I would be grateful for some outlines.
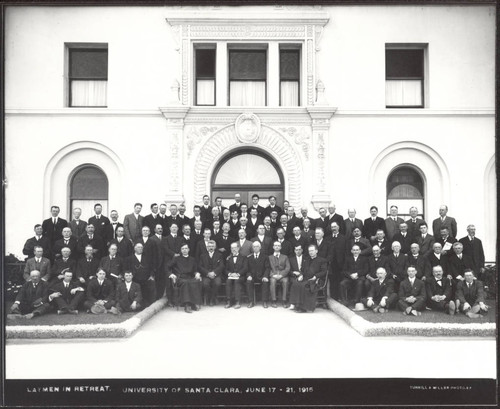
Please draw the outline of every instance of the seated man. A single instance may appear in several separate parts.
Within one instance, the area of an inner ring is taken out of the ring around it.
[[[36,270],[30,271],[30,278],[21,288],[11,309],[11,315],[8,315],[7,318],[15,318],[18,316],[28,319],[45,314],[51,309],[49,304],[48,295],[49,286],[45,281],[41,280],[41,273]]]
[[[150,258],[146,258],[143,253],[144,250],[144,246],[142,242],[137,242],[134,246],[134,254],[128,257],[124,262],[125,270],[133,272],[133,280],[140,285],[143,298],[143,307],[147,307],[156,300],[156,295],[155,274],[152,265],[151,266],[152,261]]]
[[[99,265],[99,268],[103,269],[106,273],[106,278],[110,279],[116,286],[117,280],[122,280],[123,263],[123,259],[117,255],[118,247],[116,244],[110,244],[108,251],[108,255],[101,258]]]
[[[73,281],[73,272],[69,270],[62,271],[63,279],[55,284],[50,289],[51,293],[48,299],[56,305],[58,314],[78,314],[78,309],[84,298],[84,289],[75,281]]]
[[[210,306],[213,306],[217,304],[217,297],[222,281],[222,275],[224,271],[224,260],[222,254],[215,250],[216,246],[216,242],[213,240],[209,240],[207,246],[208,251],[201,254],[198,265],[199,271],[202,277],[203,290],[208,300]]]
[[[485,298],[483,284],[481,281],[475,279],[473,271],[468,269],[463,272],[464,280],[459,282],[457,286],[456,297],[456,306],[458,310],[462,312],[470,318],[480,318],[482,313],[487,313],[488,307],[485,303]]]
[[[86,294],[86,299],[84,302],[84,306],[88,312],[91,310],[93,305],[99,305],[103,307],[107,310],[110,310],[115,304],[115,286],[110,280],[106,279],[106,272],[100,268],[96,274],[96,279],[90,280],[88,283]]]
[[[94,256],[93,249],[91,245],[87,245],[85,248],[85,256],[81,258],[77,261],[76,270],[76,278],[82,285],[86,286],[88,281],[95,278],[97,272],[99,268],[99,261]]]
[[[181,255],[172,259],[169,265],[167,275],[172,280],[174,288],[178,289],[180,298],[180,302],[184,307],[186,313],[191,313],[192,310],[197,311],[200,309],[201,301],[202,278],[198,270],[196,261],[193,257],[189,256],[189,247],[187,243],[183,243],[180,249]]]
[[[273,308],[277,308],[276,299],[277,301],[276,290],[277,283],[282,285],[282,303],[284,308],[288,308],[287,299],[288,279],[288,275],[290,271],[290,263],[287,255],[281,254],[281,244],[279,241],[275,241],[273,245],[274,254],[268,255],[270,271],[270,283],[271,305]]]
[[[379,267],[376,271],[377,280],[373,281],[369,290],[367,298],[363,300],[364,305],[372,310],[373,312],[384,313],[395,306],[398,297],[394,290],[394,281],[389,277],[385,268]]]
[[[360,255],[364,257],[368,257],[371,253],[372,251],[372,247],[368,239],[362,237],[361,229],[357,227],[355,227],[352,231],[352,237],[348,242],[348,248],[352,248],[355,244],[359,246],[360,250]]]
[[[453,251],[449,254],[448,259],[448,273],[454,280],[455,284],[460,281],[464,281],[463,273],[467,270],[472,270],[473,266],[473,262],[471,258],[463,253],[463,244],[460,242],[455,242],[453,245]]]
[[[248,308],[252,308],[254,305],[254,290],[255,283],[261,283],[261,296],[264,308],[268,308],[269,294],[270,294],[269,285],[269,258],[262,250],[261,244],[259,240],[255,240],[252,245],[253,253],[247,257],[248,267],[246,278],[246,288],[249,301]]]
[[[395,240],[391,245],[392,251],[388,258],[388,263],[392,277],[395,283],[395,290],[398,291],[400,283],[407,277],[406,271],[408,264],[408,257],[401,252],[401,244]]]
[[[354,244],[351,249],[351,255],[346,258],[343,270],[344,279],[340,282],[341,295],[340,297],[342,305],[349,306],[349,292],[353,289],[355,290],[354,297],[354,303],[357,304],[361,302],[364,287],[365,277],[368,272],[368,265],[367,258],[360,256],[361,250],[359,245]]]
[[[429,260],[429,258],[424,256],[420,254],[420,249],[418,243],[412,243],[410,247],[410,252],[407,257],[407,264],[415,266],[417,270],[417,278],[422,279],[420,280],[426,281],[427,279],[432,277],[432,269]]]
[[[142,297],[141,288],[139,284],[133,281],[133,273],[130,271],[124,271],[124,281],[119,282],[116,289],[116,307],[111,307],[111,312],[114,314],[120,314],[123,312],[136,312],[141,309]]]
[[[70,257],[76,260],[77,254],[77,239],[72,236],[72,232],[70,227],[65,227],[62,231],[63,238],[56,240],[52,248],[52,252],[53,258],[57,260],[63,256],[61,252],[62,248],[66,247],[70,248],[71,252],[71,256]]]
[[[47,281],[50,279],[50,259],[43,257],[44,249],[40,246],[34,246],[34,257],[27,259],[26,263],[23,276],[26,282],[30,280],[30,275],[31,271],[36,270],[40,272],[41,278],[42,280]]]
[[[387,257],[381,254],[381,248],[377,245],[372,246],[372,252],[373,254],[368,257],[368,270],[366,275],[365,286],[365,294],[369,291],[372,283],[378,280],[377,270],[381,267],[385,269],[384,270],[391,278],[389,263]]]
[[[371,241],[371,245],[378,245],[381,251],[381,254],[386,256],[390,254],[391,252],[391,244],[387,238],[385,236],[385,232],[381,229],[377,229],[375,239]]]
[[[61,273],[67,269],[71,271],[76,271],[76,261],[71,258],[71,251],[69,247],[63,247],[61,250],[61,258],[55,260],[51,270],[50,280],[52,284],[63,279],[63,273]]]
[[[438,265],[432,268],[432,272],[433,276],[426,279],[425,283],[427,299],[427,306],[432,310],[443,311],[447,312],[451,315],[455,314],[456,307],[455,302],[451,300],[452,294],[452,282],[447,278],[443,278],[443,268]]]
[[[297,312],[314,312],[316,307],[317,295],[319,289],[324,283],[326,279],[328,268],[326,259],[318,256],[318,247],[314,244],[310,244],[308,247],[309,258],[305,262],[302,274],[299,275],[296,280],[292,281],[290,296],[290,304],[293,305],[293,310]]]
[[[235,302],[234,306],[235,310],[240,308],[242,283],[244,282],[248,267],[247,259],[240,254],[240,250],[238,242],[233,242],[230,247],[231,255],[227,257],[225,273],[226,277],[226,303],[225,308],[230,308],[231,306],[232,293],[234,293]]]
[[[425,308],[426,297],[425,286],[423,281],[416,278],[417,271],[415,267],[409,266],[407,269],[407,277],[400,283],[398,307],[402,311],[404,315],[412,315],[417,316],[421,315],[421,311]]]
[[[125,232],[123,226],[118,226],[115,231],[116,238],[110,240],[109,245],[113,244],[117,245],[117,256],[121,257],[123,260],[127,257],[133,254],[133,246],[132,242],[125,237]]]

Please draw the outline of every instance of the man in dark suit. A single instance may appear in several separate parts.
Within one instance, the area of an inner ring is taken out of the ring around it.
[[[249,226],[250,230],[247,237],[254,237],[256,233],[258,225],[262,223],[262,219],[258,217],[258,211],[255,207],[250,210],[250,217],[247,224]]]
[[[103,306],[107,310],[111,309],[111,307],[115,306],[116,301],[115,300],[115,286],[110,280],[106,279],[106,272],[103,270],[98,270],[96,275],[96,279],[90,280],[88,283],[86,293],[86,299],[84,302],[84,307],[89,311],[95,304]]]
[[[364,284],[365,286],[365,294],[369,291],[372,283],[378,280],[377,271],[379,268],[383,268],[386,274],[392,279],[392,276],[388,259],[385,255],[381,254],[381,248],[377,245],[372,246],[372,252],[373,254],[368,257],[368,269],[367,273],[365,277],[366,279]]]
[[[240,220],[239,222],[240,217],[238,212],[237,211],[233,211],[231,214],[231,219],[229,223],[231,234],[232,236],[236,236],[240,226]]]
[[[170,234],[163,238],[161,244],[162,248],[163,260],[162,264],[163,268],[163,273],[167,274],[169,268],[170,262],[176,257],[178,257],[182,254],[180,250],[183,243],[183,237],[178,234],[179,228],[175,223],[170,226]],[[166,306],[173,307],[174,305],[174,288],[171,280],[167,280],[166,285],[166,294],[168,302]],[[189,224],[185,227],[190,230]]]
[[[124,271],[124,281],[119,282],[116,289],[116,307],[111,307],[111,312],[115,314],[120,314],[123,312],[136,312],[141,309],[143,300],[142,297],[141,288],[139,284],[133,281],[133,273],[130,271]]]
[[[157,203],[152,203],[150,206],[151,213],[145,216],[143,220],[143,226],[145,226],[149,227],[151,233],[154,232],[156,226],[159,222],[161,225],[161,221],[159,217],[159,207]]]
[[[50,260],[52,256],[51,255],[51,242],[48,237],[43,235],[43,229],[41,224],[37,224],[34,226],[35,236],[28,239],[25,243],[23,249],[23,254],[30,257],[34,254],[34,247],[38,246],[42,247],[43,251],[43,257],[44,257]]]
[[[259,204],[260,198],[258,194],[253,194],[252,197],[252,204],[249,210],[250,212],[253,208],[254,209],[258,212],[257,213],[258,218],[262,220],[264,216],[264,211],[265,209]]]
[[[92,224],[88,224],[86,228],[86,233],[79,238],[77,247],[79,256],[83,256],[85,253],[85,248],[89,243],[92,247],[94,252],[94,256],[99,259],[106,253],[106,247],[104,242],[99,236],[95,235],[94,231],[94,227]]]
[[[294,248],[294,254],[289,257],[290,267],[290,271],[289,276],[291,282],[295,281],[304,272],[305,268],[305,262],[306,258],[303,253],[304,253],[303,247],[298,243]]]
[[[435,242],[441,243],[442,247],[442,254],[445,255],[449,256],[452,251],[452,247],[455,242],[457,242],[456,238],[449,235],[449,231],[447,227],[443,226],[442,226],[440,230],[439,235],[435,237]]]
[[[241,201],[241,195],[238,193],[236,193],[234,197],[235,199],[235,203],[231,204],[229,208],[230,214],[231,214],[236,211],[238,214],[239,217],[240,213],[240,207],[242,202]]]
[[[213,208],[215,208],[218,210],[218,214],[219,218],[222,218],[223,213],[227,208],[222,205],[222,197],[216,197],[215,202]],[[213,211],[212,214],[213,216]]]
[[[438,265],[432,269],[432,276],[425,280],[427,300],[427,306],[432,310],[447,312],[451,315],[455,314],[456,307],[455,303],[452,299],[452,284],[450,280],[446,278],[443,278],[443,271],[442,267]]]
[[[475,272],[479,279],[481,279],[484,272],[485,258],[483,247],[481,240],[477,238],[475,234],[476,230],[475,225],[469,224],[467,228],[468,235],[464,237],[459,240],[463,247],[463,254],[471,257],[473,264],[473,271]]]
[[[170,214],[169,216],[165,216],[163,219],[159,213],[158,217],[158,221],[162,222],[164,236],[168,235],[168,234],[170,230],[170,226],[175,223],[179,228],[183,227],[178,224],[181,224],[181,219],[179,216],[178,212],[178,208],[176,204],[171,204],[170,207]],[[166,207],[165,205],[165,209],[166,211]]]
[[[162,225],[163,229],[163,235],[165,236],[168,234],[169,230],[168,222],[167,221],[167,217],[168,217],[166,213],[167,209],[167,205],[164,203],[159,204],[158,222]],[[172,209],[172,206],[175,206],[175,211],[177,215],[177,207],[174,203],[171,206]]]
[[[308,216],[308,209],[307,207],[303,207],[300,209],[301,215],[302,216],[298,218],[298,222],[297,226],[302,230],[304,227],[304,222],[305,220],[309,220],[309,224],[310,228],[315,228],[315,220]]]
[[[142,229],[142,237],[135,242],[143,244],[142,258],[147,265],[152,271],[153,278],[155,277],[162,260],[160,260],[160,254],[158,249],[158,245],[155,241],[150,239],[150,232],[149,227],[145,226]],[[147,296],[145,289],[141,286],[143,296],[146,302],[148,301]],[[136,281],[138,277],[137,274],[133,274]],[[137,251],[134,245],[134,250],[137,255]],[[130,267],[129,269],[133,271]]]
[[[398,216],[398,207],[393,204],[390,208],[390,216],[385,219],[386,231],[388,240],[392,242],[393,238],[395,234],[400,232],[400,224],[404,222],[402,218]]]
[[[141,231],[143,224],[143,216],[139,215],[142,209],[142,203],[134,203],[134,212],[125,216],[123,224],[125,233],[125,237],[133,243],[141,237]]]
[[[194,222],[194,227],[191,231],[190,238],[191,236],[190,255],[193,257],[197,256],[196,255],[196,247],[199,241],[203,240],[203,238],[204,224],[198,220]]]
[[[260,242],[261,247],[259,251],[263,253],[266,256],[272,253],[273,239],[269,236],[265,234],[266,232],[265,228],[263,224],[259,224],[257,228],[257,232],[256,236],[251,239],[252,244],[256,241]]]
[[[425,222],[423,219],[418,217],[418,209],[414,206],[412,206],[409,210],[410,216],[411,217],[406,220],[406,222],[408,226],[408,232],[409,234],[412,238],[418,236],[420,233],[420,225]]]
[[[325,233],[329,230],[329,220],[326,209],[322,207],[318,210],[319,216],[320,217],[316,219],[314,223],[314,228],[319,227],[321,227]]]
[[[112,244],[116,244],[118,250],[117,255],[124,259],[133,253],[133,245],[130,240],[126,239],[124,235],[124,226],[118,226],[115,231],[116,238],[110,240],[108,246]]]
[[[42,315],[50,311],[50,307],[48,297],[49,286],[45,281],[41,280],[40,272],[34,269],[30,274],[30,280],[24,283],[16,297],[15,303],[11,306],[11,315],[8,315],[7,318],[16,318],[18,316],[29,319]]]
[[[186,207],[184,203],[180,203],[178,207],[179,228],[180,230],[185,224],[189,224],[190,222],[190,218],[185,214],[186,210]]]
[[[252,254],[247,256],[247,263],[248,267],[245,284],[249,301],[248,308],[252,308],[254,305],[254,300],[255,284],[258,283],[261,285],[261,297],[264,308],[268,308],[268,304],[270,296],[270,291],[269,276],[270,270],[268,254],[265,254],[262,250],[261,243],[258,241],[254,241],[252,245]]]
[[[295,226],[293,229],[293,234],[290,238],[289,241],[294,249],[297,245],[300,245],[303,249],[304,252],[306,248],[309,243],[309,242],[302,234],[302,232],[299,226]]]
[[[464,280],[459,282],[457,286],[456,297],[456,306],[458,310],[462,312],[470,318],[480,318],[482,313],[487,313],[488,307],[485,303],[485,297],[483,284],[480,280],[476,280],[472,270],[466,270],[464,273]]]
[[[271,306],[277,309],[277,304],[276,285],[282,285],[282,303],[284,308],[288,308],[289,306],[287,302],[288,277],[290,270],[290,263],[287,255],[281,253],[282,247],[281,243],[278,241],[273,242],[273,254],[268,255],[270,272],[269,271],[270,283]]]
[[[62,237],[62,229],[68,225],[67,220],[58,217],[60,210],[59,206],[51,206],[51,218],[44,220],[42,224],[43,234],[48,237],[52,246],[55,242],[55,241]]]
[[[264,216],[271,216],[271,211],[276,211],[278,216],[283,213],[283,211],[281,207],[277,206],[276,202],[277,202],[276,196],[272,195],[268,197],[269,205],[264,210]]]
[[[217,251],[218,250],[225,260],[230,253],[230,244],[236,239],[231,235],[230,226],[227,222],[222,225],[222,230],[215,237]]]
[[[351,239],[347,241],[347,249],[352,248],[353,245],[358,245],[361,251],[360,255],[364,257],[368,257],[371,253],[372,252],[372,248],[371,244],[368,239],[365,238],[361,236],[361,230],[357,227],[353,230]]]
[[[377,216],[378,214],[378,208],[375,206],[371,206],[370,211],[371,217],[366,219],[363,224],[363,236],[369,240],[374,240],[376,237],[376,232],[380,229],[384,231],[384,234],[386,234],[386,229],[385,222],[383,218]]]
[[[125,271],[132,271],[134,277],[134,281],[140,285],[143,298],[143,307],[147,307],[156,300],[155,267],[156,269],[154,257],[146,255],[145,246],[142,242],[138,241],[134,246],[134,254],[124,260]],[[154,245],[149,239],[146,243],[150,243]],[[144,227],[144,229],[149,229],[148,227]]]
[[[93,256],[93,249],[91,245],[87,245],[85,248],[85,255],[77,261],[76,268],[76,272],[75,277],[77,281],[85,286],[87,285],[89,280],[94,279],[98,270],[100,260]]]
[[[420,249],[420,253],[425,256],[428,256],[432,251],[433,246],[435,242],[435,238],[428,233],[428,228],[427,223],[424,222],[420,224],[420,234],[416,237],[415,242],[419,245]]]
[[[55,242],[52,249],[52,253],[55,259],[61,258],[61,248],[67,247],[72,251],[70,257],[76,260],[78,255],[77,248],[77,242],[76,238],[72,237],[72,232],[70,227],[65,227],[62,232],[63,237]]]
[[[433,250],[427,257],[429,261],[431,268],[435,266],[439,265],[442,267],[444,275],[448,277],[449,273],[448,260],[449,258],[441,254],[442,250],[442,246],[438,243],[434,243],[433,248]]]
[[[345,228],[343,216],[337,213],[336,212],[336,205],[332,203],[328,206],[328,223],[330,228],[333,222],[337,222],[338,225],[340,229],[340,234],[345,235]]]
[[[191,231],[191,227],[188,225],[184,225],[182,229],[182,233],[181,240],[182,244],[187,244],[189,249],[189,253],[194,254],[196,250],[196,247],[197,241],[193,236]]]
[[[225,274],[226,280],[226,303],[225,308],[230,308],[232,305],[232,296],[234,293],[234,308],[238,310],[241,306],[241,291],[243,283],[246,279],[246,275],[248,268],[247,258],[239,253],[240,249],[237,241],[231,244],[231,255],[228,256],[226,262]]]
[[[72,231],[74,237],[77,239],[82,235],[84,234],[86,230],[87,222],[80,219],[82,211],[79,207],[73,209],[73,216],[72,220],[68,224]]]
[[[285,232],[282,228],[278,228],[277,231],[277,237],[275,241],[279,242],[280,246],[280,253],[288,257],[289,256],[293,254],[293,247],[291,243],[286,239]],[[274,241],[273,243],[273,249],[274,247]]]
[[[395,290],[397,291],[401,282],[406,278],[406,274],[408,265],[408,260],[407,256],[401,253],[401,246],[399,242],[393,242],[391,248],[392,246],[392,252],[388,256],[388,262],[392,277],[395,283]]]
[[[200,259],[202,254],[208,253],[208,244],[211,239],[211,231],[209,228],[205,228],[203,232],[203,238],[197,242],[195,251],[193,255],[195,258],[198,263]]]
[[[420,254],[420,249],[418,243],[412,243],[411,246],[410,254],[407,255],[407,262],[408,266],[413,265],[417,269],[417,273],[416,277],[421,280],[425,281],[432,276],[432,268],[428,258]]]
[[[88,224],[93,224],[95,229],[95,234],[99,236],[105,244],[107,242],[106,231],[107,227],[110,223],[110,221],[106,216],[102,215],[102,205],[98,203],[94,205],[94,209],[95,215],[89,218]]]
[[[400,229],[399,232],[395,233],[391,241],[391,245],[393,241],[398,241],[401,245],[401,252],[404,254],[408,255],[410,252],[410,247],[413,242],[414,244],[414,237],[412,237],[408,231],[408,226],[406,222],[402,222],[399,226]]]
[[[207,244],[207,251],[202,253],[199,257],[198,266],[199,271],[202,277],[202,284],[204,293],[210,306],[213,306],[217,304],[217,297],[222,281],[222,277],[224,270],[224,259],[220,252],[216,251],[216,242],[213,240],[209,240]]]
[[[73,272],[70,270],[65,270],[62,281],[55,283],[50,289],[51,293],[49,296],[49,301],[53,302],[56,306],[58,314],[78,314],[78,308],[85,298],[84,289],[78,282],[73,280]]]
[[[44,281],[49,281],[51,276],[50,267],[50,259],[43,257],[43,250],[41,246],[35,246],[33,253],[34,257],[27,259],[25,267],[23,276],[25,281],[31,280],[30,279],[31,272],[35,270],[39,272],[40,278]]]
[[[414,267],[411,266],[407,268],[407,277],[400,283],[398,296],[399,294],[398,306],[401,311],[403,311],[404,315],[408,316],[412,315],[417,316],[421,315],[421,311],[425,308],[426,300],[426,294],[424,282],[415,277],[417,272]]]
[[[210,204],[210,198],[208,195],[204,195],[203,198],[203,203],[200,207],[200,214],[202,222],[205,222],[211,218],[212,207]]]
[[[105,231],[105,242],[108,247],[111,243],[111,241],[117,238],[117,234],[116,233],[118,228],[121,227],[123,228],[123,224],[119,223],[118,220],[118,213],[115,209],[110,212],[110,224],[106,226]]]
[[[282,229],[284,233],[284,238],[289,239],[293,234],[293,227],[295,227],[296,226],[291,227],[291,223],[289,226],[288,222],[288,218],[287,215],[283,214],[280,216],[280,220],[278,226],[277,224],[275,228],[276,238],[279,229]]]
[[[348,216],[349,217],[344,220],[344,226],[345,236],[348,241],[352,238],[352,234],[354,230],[354,229],[359,228],[360,231],[364,230],[363,229],[363,224],[362,220],[355,217],[356,215],[356,211],[354,208],[350,208],[349,210],[348,208]]]
[[[349,304],[349,291],[354,290],[354,304],[360,303],[363,294],[365,277],[368,272],[368,265],[367,258],[361,256],[361,250],[359,245],[354,244],[351,249],[351,255],[347,256],[344,264],[343,271],[344,278],[340,284],[341,293],[340,298],[340,302],[347,307]]]
[[[63,247],[61,250],[61,256],[59,259],[55,260],[53,266],[52,264],[51,272],[49,280],[52,284],[63,279],[63,272],[68,269],[71,271],[75,271],[76,265],[76,260],[70,257],[71,255],[71,250],[67,247]]]
[[[293,228],[293,227],[297,226],[301,227],[300,222],[296,215],[295,216],[295,211],[293,207],[289,206],[287,210],[287,219],[286,224],[287,222],[287,228],[286,232],[290,234],[291,236]]]
[[[330,263],[332,255],[331,254],[331,244],[329,238],[325,237],[325,233],[322,227],[316,227],[315,232],[315,237],[313,241],[308,244],[316,244],[318,251],[318,256],[327,260],[327,263]]]
[[[378,229],[376,233],[376,235],[375,239],[371,241],[371,246],[376,245],[380,248],[382,255],[386,255],[390,254],[391,250],[391,245],[392,243],[385,237],[385,233],[382,229]]]
[[[330,254],[329,277],[330,296],[337,300],[340,298],[340,283],[342,279],[342,270],[345,260],[347,242],[345,236],[340,233],[340,226],[343,226],[343,220],[341,221],[334,221],[330,223],[331,236],[329,237],[330,245]]]
[[[99,269],[103,269],[106,273],[106,278],[116,285],[119,280],[123,279],[124,261],[120,256],[117,256],[117,252],[118,248],[116,244],[110,244],[108,251],[108,255],[101,258],[99,265]]]
[[[396,303],[398,296],[394,289],[394,281],[389,277],[385,268],[380,267],[375,271],[376,277],[372,283],[368,292],[367,298],[363,299],[363,304],[375,312],[384,313],[393,308]]]
[[[149,239],[156,245],[156,249],[157,259],[155,272],[156,298],[157,300],[163,297],[166,287],[167,280],[166,273],[164,269],[164,248],[162,244],[164,238],[163,235],[163,226],[158,218],[158,222],[155,227],[154,234],[150,235]]]
[[[303,222],[304,225],[302,230],[302,234],[305,239],[308,243],[312,242],[315,236],[315,229],[312,228],[310,219],[305,219]]]
[[[463,244],[459,242],[453,243],[453,251],[448,258],[448,274],[450,274],[454,280],[463,280],[463,272],[469,269],[473,270],[474,265],[472,260],[468,255],[463,254]]]
[[[457,237],[457,222],[453,217],[447,216],[448,211],[448,207],[445,205],[441,205],[439,209],[439,213],[440,217],[436,218],[433,222],[433,235],[438,238],[441,227],[443,226],[447,227],[452,237]]]

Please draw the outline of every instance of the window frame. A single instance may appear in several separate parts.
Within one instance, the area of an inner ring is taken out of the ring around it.
[[[72,81],[91,81],[94,79],[84,78],[71,78],[71,55],[73,50],[86,51],[107,52],[108,65],[105,79],[99,78],[98,80],[106,81],[106,83],[109,83],[109,50],[108,43],[65,43],[65,79],[64,77],[65,85],[65,106],[72,108],[107,108],[108,97],[106,89],[106,105],[72,105],[72,89],[71,85]]]
[[[424,174],[419,168],[407,163],[402,163],[394,168],[388,173],[386,181],[386,213],[388,218],[390,215],[390,206],[389,202],[395,200],[422,200],[422,208],[418,208],[419,212],[418,216],[423,218],[425,221],[425,211],[427,191],[426,190],[426,179]],[[395,187],[406,184],[407,184],[415,188],[421,194],[421,198],[388,198],[391,192]],[[409,171],[419,178],[419,183],[399,183],[391,182],[391,178],[393,178],[395,174],[402,171]],[[408,209],[403,209],[399,208],[399,216],[406,220],[409,216]],[[421,186],[418,184],[421,183]]]
[[[298,77],[297,81],[298,85],[297,105],[292,106],[301,106],[301,94],[302,80],[301,82],[302,76],[302,49],[301,44],[291,44],[283,43],[279,45],[279,62],[280,66],[279,81],[279,107],[283,106],[281,98],[282,90],[282,82],[283,82],[281,74],[281,52],[298,53],[298,66],[299,70]]]
[[[386,99],[385,104],[385,109],[420,109],[428,106],[427,102],[428,94],[427,81],[428,83],[428,65],[427,61],[428,47],[428,43],[386,43],[384,51],[384,74],[385,78],[384,83],[386,85],[388,80],[421,80],[421,105],[388,105]],[[392,50],[422,50],[422,77],[387,77],[387,68],[386,59],[387,51]]]
[[[193,43],[193,74],[194,82],[193,87],[194,91],[193,100],[193,105],[197,106],[208,107],[217,105],[217,43]],[[214,58],[215,62],[214,73],[214,78],[204,78],[206,77],[198,78],[197,75],[197,66],[196,62],[197,60],[196,55],[197,51],[203,49],[212,49],[215,55]],[[213,79],[214,83],[214,97],[213,95],[214,103],[212,104],[198,104],[198,79],[205,80],[209,79]]]

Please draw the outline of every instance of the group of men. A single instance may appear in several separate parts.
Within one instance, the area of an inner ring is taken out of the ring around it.
[[[425,307],[454,313],[459,310],[474,318],[487,310],[482,282],[475,277],[484,271],[484,251],[472,224],[467,227],[468,235],[457,241],[457,222],[447,215],[448,207],[440,206],[440,217],[433,221],[433,235],[429,234],[427,222],[418,217],[418,210],[413,206],[407,221],[399,217],[397,206],[392,206],[386,219],[379,217],[375,205],[370,208],[371,217],[363,221],[357,218],[355,209],[349,209],[347,219],[336,213],[335,205],[319,209],[319,218],[309,218],[307,207],[300,208],[300,216],[286,200],[282,208],[277,205],[275,196],[269,196],[269,206],[261,207],[259,195],[255,194],[249,207],[236,193],[234,203],[226,209],[219,196],[212,204],[208,195],[203,196],[203,205],[194,205],[192,218],[187,217],[185,205],[171,204],[167,216],[167,205],[152,203],[148,216],[141,216],[142,204],[136,202],[133,213],[126,215],[120,224],[116,210],[110,211],[110,219],[103,215],[100,203],[94,206],[95,215],[86,222],[80,219],[81,209],[75,208],[70,223],[60,217],[57,205],[51,208],[52,217],[35,226],[35,236],[26,241],[23,252],[27,257],[24,284],[11,311],[29,318],[45,313],[53,307],[61,314],[76,313],[82,308],[89,311],[109,311],[116,314],[126,311],[137,311],[166,295],[169,306],[182,305],[186,312],[198,311],[203,301],[210,306],[217,304],[221,286],[225,284],[225,308],[240,308],[243,295],[247,296],[249,309],[254,306],[258,286],[263,307],[277,307],[279,297],[283,306],[299,312],[314,311],[318,291],[329,283],[328,294],[346,305],[360,309],[364,306],[381,313],[397,306],[406,315],[418,315]]]

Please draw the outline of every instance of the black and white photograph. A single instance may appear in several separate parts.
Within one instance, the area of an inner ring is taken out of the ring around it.
[[[101,2],[3,2],[2,7],[3,65],[2,205],[3,265],[2,274],[3,406],[284,407],[497,406],[497,299],[496,58],[497,2],[469,0],[404,2],[380,1],[238,2],[224,1]]]

